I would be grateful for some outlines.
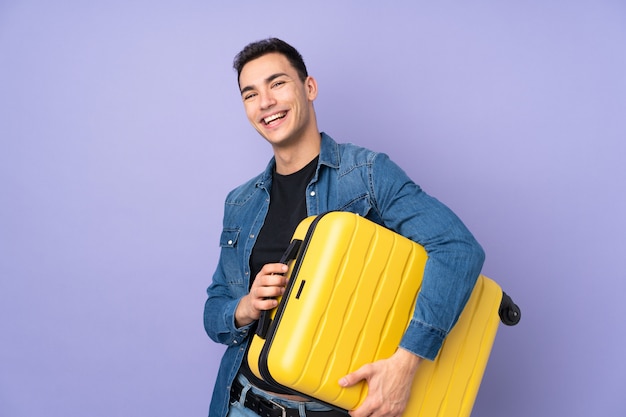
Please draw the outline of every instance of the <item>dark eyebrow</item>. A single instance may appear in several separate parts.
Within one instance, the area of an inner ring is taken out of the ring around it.
[[[285,73],[275,73],[266,78],[265,81],[266,84],[269,83],[275,79],[281,77],[281,76],[285,76],[289,77],[289,75]],[[253,86],[247,86],[241,89],[241,93],[242,95],[246,92],[254,89]]]

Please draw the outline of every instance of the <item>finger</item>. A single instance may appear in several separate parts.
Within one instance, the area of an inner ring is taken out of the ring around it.
[[[276,274],[279,275],[286,273],[288,270],[288,266],[284,264],[280,263],[273,263],[269,264],[265,264],[262,268],[259,274],[268,275]]]
[[[376,415],[377,416],[387,416],[391,410],[386,403],[386,398],[379,395],[377,395],[370,390],[363,403],[356,409],[351,411],[350,414],[353,417],[367,417]]]
[[[274,308],[278,305],[278,301],[276,299],[272,298],[268,298],[266,299],[258,299],[254,302],[254,306],[258,311],[270,310]]]
[[[376,400],[372,398],[368,395],[363,403],[355,410],[351,410],[349,414],[353,417],[367,417],[375,415],[386,415],[380,407],[382,402]]]
[[[254,300],[263,300],[269,298],[274,298],[282,295],[285,289],[284,285],[273,285],[271,286],[258,286],[251,289],[251,292]]]
[[[282,275],[272,274],[274,275],[264,275],[260,277],[259,286],[262,287],[286,287],[287,279]]]
[[[283,273],[286,272],[287,266],[282,264],[266,264],[256,276],[253,282],[253,287],[283,286],[285,286],[287,280]]]
[[[375,411],[376,411],[376,408],[372,407],[366,402],[364,402],[359,408],[350,411],[349,414],[352,417],[368,417],[373,416]]]
[[[343,387],[349,387],[354,385],[363,380],[367,380],[371,374],[371,366],[367,365],[364,365],[356,371],[349,374],[345,376],[339,380],[339,385]]]

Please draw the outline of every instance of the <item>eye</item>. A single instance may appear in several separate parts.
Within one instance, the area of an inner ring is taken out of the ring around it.
[[[253,98],[258,94],[255,93],[248,93],[243,96],[243,100],[246,101]]]
[[[284,83],[285,85],[285,81],[277,81],[272,84],[272,88],[274,88],[282,86]]]

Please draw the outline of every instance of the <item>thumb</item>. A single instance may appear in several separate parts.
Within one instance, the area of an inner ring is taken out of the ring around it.
[[[365,380],[368,378],[369,374],[367,370],[368,369],[367,365],[360,368],[356,371],[349,374],[343,377],[339,381],[339,385],[344,388],[352,386],[363,380]]]

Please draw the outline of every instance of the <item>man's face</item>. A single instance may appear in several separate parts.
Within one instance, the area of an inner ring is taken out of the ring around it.
[[[249,62],[244,67],[240,73],[239,82],[243,103],[249,121],[258,132],[275,147],[280,147],[292,145],[307,134],[318,134],[313,111],[313,101],[317,94],[317,88],[314,78],[308,77],[303,83],[299,78],[298,73],[283,54],[270,53]]]

